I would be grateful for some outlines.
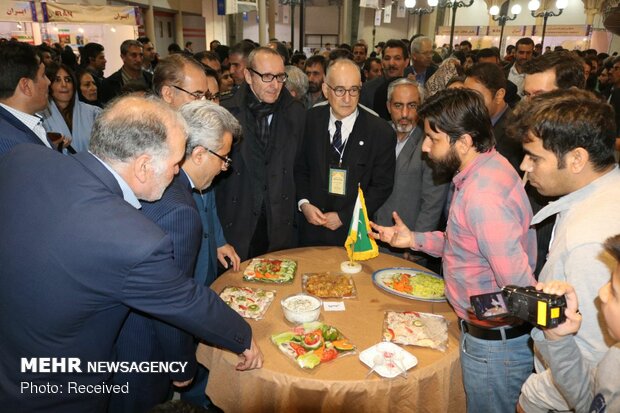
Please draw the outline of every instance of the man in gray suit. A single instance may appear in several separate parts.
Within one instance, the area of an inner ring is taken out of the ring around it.
[[[392,120],[392,125],[397,133],[395,178],[393,192],[384,204],[378,209],[374,221],[380,225],[393,225],[392,212],[396,211],[409,228],[416,228],[416,231],[430,231],[437,230],[440,224],[443,207],[446,201],[448,186],[448,179],[443,177],[435,177],[426,157],[422,152],[423,130],[417,126],[418,119],[417,108],[421,103],[421,95],[417,82],[406,78],[402,78],[392,82],[388,87],[388,96],[387,107]],[[405,254],[405,257],[416,261],[422,260],[422,265],[426,265],[425,254],[412,252],[387,246],[381,250],[397,254]]]

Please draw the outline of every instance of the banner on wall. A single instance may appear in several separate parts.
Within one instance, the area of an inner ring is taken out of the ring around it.
[[[527,26],[505,26],[504,32],[504,36],[522,36],[520,37],[526,36],[526,30]],[[501,32],[501,26],[487,26],[486,30],[487,36],[500,36]],[[484,30],[480,30],[480,33],[484,33]]]
[[[547,25],[545,35],[548,36],[588,36],[590,33],[590,25]],[[531,26],[531,35],[538,36],[542,34],[542,26]]]
[[[398,18],[402,18],[406,17],[406,9],[405,5],[404,0],[398,0],[397,7],[397,16]]]
[[[480,26],[456,26],[454,29],[454,36],[478,36],[480,32]],[[451,30],[451,26],[439,26],[437,30],[437,35],[450,35]],[[485,30],[484,34],[486,34]]]
[[[377,0],[360,0],[360,7],[371,8],[379,9],[379,1]]]
[[[392,11],[392,3],[388,4],[387,3],[384,9],[384,17],[383,19],[384,23],[391,23]]]
[[[377,9],[375,13],[375,18],[374,25],[376,26],[380,26],[381,24],[382,11],[381,9]]]
[[[258,10],[256,0],[248,0],[244,1],[234,0],[226,0],[226,14],[236,14],[242,12],[246,12]]]
[[[45,2],[41,3],[44,22],[90,23],[111,24],[135,25],[140,25],[142,21],[138,7],[128,6],[86,6],[70,4],[49,3]]]
[[[33,1],[16,1],[0,0],[0,21],[11,21],[20,22],[37,21],[36,11],[36,7]]]

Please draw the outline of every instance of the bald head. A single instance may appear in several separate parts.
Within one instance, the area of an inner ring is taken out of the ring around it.
[[[327,70],[326,81],[322,84],[322,89],[331,107],[331,111],[336,118],[340,120],[350,115],[356,110],[359,100],[361,88],[361,80],[360,69],[352,60],[346,59],[338,59],[331,64]]]

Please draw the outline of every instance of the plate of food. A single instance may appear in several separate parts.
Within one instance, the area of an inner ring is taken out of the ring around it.
[[[401,312],[387,311],[384,316],[383,335],[384,341],[406,345],[412,345],[437,349],[443,351],[447,348],[448,342],[448,325],[446,320],[443,316],[434,314],[409,311],[410,312]]]
[[[423,301],[438,302],[446,301],[444,289],[445,289],[444,280],[436,274],[421,270],[410,268],[388,268],[376,271],[373,275],[373,282],[380,288],[392,294],[409,299],[414,299]]]
[[[258,258],[254,258],[245,269],[243,277],[245,281],[253,281],[269,283],[289,283],[293,281],[298,263],[290,259]]]
[[[275,295],[275,291],[266,290],[244,287],[226,286],[219,295],[223,301],[244,318],[254,319],[258,319],[262,318],[274,299]]]
[[[308,294],[322,298],[352,298],[356,297],[356,289],[352,277],[348,275],[326,272],[321,273],[304,273],[302,276],[302,289]]]
[[[355,354],[356,347],[335,327],[319,322],[311,322],[298,325],[291,330],[272,335],[271,340],[288,358],[292,360],[300,367],[304,369],[313,369],[318,366],[347,355]]]
[[[388,378],[393,378],[400,375],[406,378],[406,371],[417,365],[418,361],[416,357],[397,345],[390,342],[381,342],[361,352],[359,356],[360,360],[378,374],[383,377]]]

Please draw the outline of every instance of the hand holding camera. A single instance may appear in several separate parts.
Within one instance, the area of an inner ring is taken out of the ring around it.
[[[578,310],[578,299],[575,290],[571,284],[561,281],[552,281],[548,283],[539,282],[536,286],[536,290],[541,291],[547,294],[552,294],[560,296],[565,296],[566,302],[566,306],[564,313],[566,321],[553,328],[543,329],[545,336],[548,340],[557,340],[567,335],[574,334],[579,330],[582,321],[582,317]]]

